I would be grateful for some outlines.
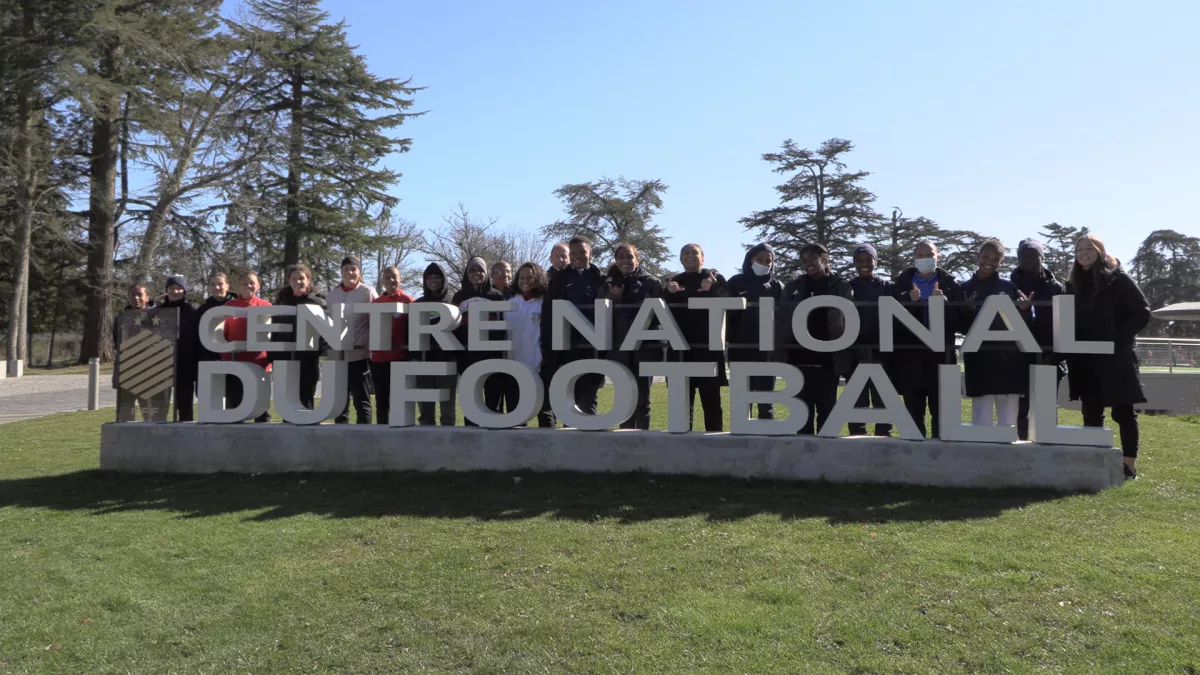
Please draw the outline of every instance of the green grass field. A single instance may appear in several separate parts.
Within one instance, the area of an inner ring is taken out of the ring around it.
[[[131,476],[98,472],[98,431],[110,411],[57,416],[0,426],[0,673],[11,672],[710,672],[1099,672],[1196,673],[1200,668],[1200,419],[1144,417],[1141,479],[1100,494],[1069,496],[1027,491],[979,491],[667,477],[519,473],[242,476]],[[655,427],[663,428],[664,390],[657,390]]]

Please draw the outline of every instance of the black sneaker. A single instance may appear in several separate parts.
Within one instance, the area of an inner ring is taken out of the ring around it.
[[[1135,470],[1130,468],[1128,465],[1123,465],[1124,472],[1124,476],[1125,480],[1132,480],[1137,478],[1137,474]]]

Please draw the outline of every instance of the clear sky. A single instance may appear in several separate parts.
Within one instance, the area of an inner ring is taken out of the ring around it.
[[[534,229],[564,214],[552,191],[561,185],[607,177],[660,178],[669,186],[659,220],[676,247],[693,240],[705,246],[709,264],[729,275],[741,263],[743,246],[753,239],[737,219],[778,203],[773,188],[780,179],[760,157],[788,138],[810,148],[835,135],[855,142],[850,167],[866,170],[881,213],[899,205],[908,217],[925,215],[948,227],[978,230],[1014,244],[1048,222],[1090,227],[1125,261],[1148,231],[1165,227],[1200,236],[1197,196],[1200,149],[1200,1],[1146,2],[1089,0],[896,2],[735,2],[644,0],[505,2],[325,0],[324,9],[349,23],[349,35],[377,75],[407,77],[428,88],[416,97],[416,109],[430,111],[403,128],[414,140],[412,151],[390,162],[405,175],[395,192],[402,200],[398,214],[426,227],[437,226],[460,200],[473,215],[497,217],[501,224]]]

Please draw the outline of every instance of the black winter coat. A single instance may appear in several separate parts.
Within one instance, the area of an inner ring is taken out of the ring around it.
[[[689,344],[690,349],[686,351],[671,351],[671,359],[676,361],[699,362],[717,362],[717,378],[722,386],[728,385],[724,349],[711,351],[708,347],[708,310],[688,310],[688,299],[693,297],[706,298],[728,297],[729,291],[725,278],[714,270],[703,269],[698,272],[685,272],[679,274],[670,279],[681,286],[681,291],[674,293],[664,292],[664,298],[672,310],[672,314]],[[708,291],[701,291],[701,285],[707,279],[711,279],[713,283]]]
[[[631,329],[644,300],[663,297],[663,287],[660,281],[648,275],[639,267],[630,274],[616,279],[612,270],[598,290],[597,299],[611,298],[610,291],[615,282],[619,281],[623,289],[621,299],[613,301],[613,351],[608,354],[609,359],[623,364],[631,368],[635,376],[640,376],[636,367],[638,363],[645,361],[662,361],[665,349],[665,342],[643,342],[636,351],[623,351],[619,348]]]
[[[221,298],[210,296],[197,308],[196,316],[197,328],[197,349],[198,361],[215,361],[220,360],[220,354],[208,350],[199,340],[198,328],[200,323],[207,312],[237,298],[237,295],[231,292],[227,292],[225,296]]]
[[[437,303],[452,304],[452,296],[449,292],[445,272],[438,263],[432,263],[424,270],[422,295],[414,302],[419,303]],[[420,354],[420,359],[427,362],[450,361],[455,360],[453,353],[444,351],[434,339],[430,338],[428,350],[421,352],[414,351],[417,345],[410,345],[410,355]],[[441,276],[443,280],[441,288],[438,292],[432,291],[428,285],[428,277],[435,274]],[[440,316],[431,321],[431,325],[437,325],[441,320]]]
[[[1136,337],[1147,325],[1151,315],[1148,301],[1138,285],[1119,268],[1093,279],[1089,276],[1079,289],[1069,283],[1066,291],[1075,295],[1075,323],[1076,339],[1088,341],[1110,341],[1114,343],[1114,353],[1110,355],[1081,354],[1067,355],[1070,398],[1096,400],[1105,407],[1146,402],[1140,382],[1139,365],[1135,350]]]
[[[576,330],[568,327],[568,345],[570,349],[563,351],[551,351],[553,318],[553,304],[555,300],[566,300],[575,305],[584,317],[594,321],[594,302],[598,296],[606,275],[593,263],[583,270],[568,266],[557,273],[549,283],[543,306],[542,321],[542,343],[545,349],[543,364],[550,363],[549,370],[543,365],[546,372],[551,373],[560,365],[583,359],[596,358],[596,351]]]
[[[1061,356],[1053,353],[1053,312],[1052,305],[1053,297],[1066,293],[1064,285],[1055,278],[1052,272],[1044,268],[1037,277],[1030,277],[1020,267],[1012,272],[1010,279],[1019,291],[1027,296],[1033,295],[1033,307],[1028,311],[1023,311],[1022,315],[1042,349],[1043,354],[1034,356],[1030,361],[1036,363],[1057,364],[1063,360]]]
[[[853,367],[853,350],[848,349],[830,354],[810,351],[799,346],[792,329],[792,318],[798,305],[807,298],[819,295],[833,295],[852,300],[853,295],[850,283],[831,273],[819,280],[813,280],[806,274],[802,274],[785,286],[776,315],[776,345],[779,360],[797,366],[831,366],[837,375],[849,375]],[[845,319],[841,312],[827,308],[813,310],[808,319],[808,328],[813,337],[822,340],[830,340],[840,338],[845,330]],[[822,284],[821,288],[815,291],[811,288],[812,284]]]
[[[785,284],[771,275],[757,276],[752,269],[753,258],[762,251],[771,249],[767,244],[760,244],[748,250],[743,262],[742,271],[728,280],[728,289],[730,297],[740,297],[747,300],[747,310],[729,313],[727,319],[727,344],[733,360],[769,361],[773,356],[772,352],[758,351],[760,333],[758,304],[762,298],[769,297],[778,302]]]
[[[1029,384],[1028,369],[1028,359],[1015,343],[984,342],[978,352],[963,355],[965,374],[965,395],[969,397],[1016,394],[1028,395]],[[964,333],[969,331],[981,307],[989,296],[1006,295],[1016,302],[1018,289],[1012,283],[994,274],[986,278],[974,277],[961,285],[967,304],[962,311],[962,328]],[[1004,322],[997,316],[990,327],[995,330],[1004,330]]]
[[[198,310],[185,299],[175,302],[164,302],[159,308],[167,310],[178,309],[178,335],[176,353],[176,382],[194,381],[197,375],[199,358]]]
[[[935,390],[938,385],[937,365],[958,363],[955,348],[955,334],[961,329],[962,315],[961,306],[964,296],[960,286],[946,270],[938,268],[936,272],[937,282],[947,301],[945,308],[945,353],[938,353],[930,350],[910,331],[897,321],[894,327],[894,339],[896,350],[892,357],[892,379],[899,393],[906,394]],[[906,270],[896,279],[893,289],[893,297],[907,307],[912,315],[925,324],[926,301],[911,302],[909,292],[913,286],[913,279],[917,272],[914,266]]]

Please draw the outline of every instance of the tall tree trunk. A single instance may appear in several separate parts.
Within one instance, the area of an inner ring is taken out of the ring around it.
[[[303,128],[302,123],[303,85],[301,73],[297,70],[292,73],[291,81],[292,87],[290,106],[291,112],[289,136],[285,244],[283,265],[286,268],[299,262],[300,232],[299,194],[300,190],[300,168],[303,152]]]
[[[52,317],[46,365],[47,368],[52,367],[54,362],[53,358],[56,340],[57,330],[62,301],[62,289],[61,285],[57,289]],[[60,277],[65,268],[60,266]]]
[[[110,318],[110,294],[113,272],[115,229],[116,148],[121,99],[120,94],[97,93],[96,112],[93,120],[90,164],[89,224],[88,231],[89,247],[87,274],[90,294],[86,313],[80,363],[86,364],[89,358],[110,356],[112,349],[108,326]],[[114,80],[124,48],[115,39],[108,47],[100,62],[100,77],[109,82]]]
[[[37,176],[32,157],[33,140],[34,98],[35,90],[32,72],[37,66],[27,55],[23,60],[21,81],[18,87],[18,107],[16,157],[18,179],[17,200],[17,227],[14,236],[13,281],[12,297],[9,304],[7,322],[8,340],[7,359],[27,359],[28,325],[27,301],[30,267],[32,229]],[[34,27],[33,0],[22,0],[22,37],[27,40],[33,37]]]

